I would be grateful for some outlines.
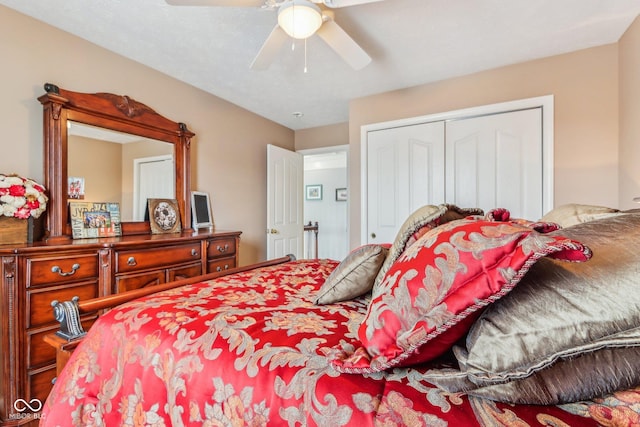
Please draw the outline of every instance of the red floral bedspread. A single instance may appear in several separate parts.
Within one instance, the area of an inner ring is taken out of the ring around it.
[[[421,369],[409,368],[371,375],[341,374],[333,370],[325,354],[339,341],[357,344],[357,327],[365,314],[367,299],[319,307],[312,303],[315,293],[337,262],[328,259],[294,262],[187,286],[153,295],[111,310],[94,325],[59,377],[45,405],[41,425],[162,426],[262,426],[370,426],[543,426],[635,425],[640,422],[640,389],[623,393],[595,402],[549,407],[502,404],[458,394],[445,393],[422,380]]]

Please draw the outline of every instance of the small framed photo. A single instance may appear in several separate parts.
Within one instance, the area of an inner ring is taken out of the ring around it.
[[[335,191],[336,194],[335,195],[336,201],[347,201],[347,188],[337,188]]]
[[[80,200],[84,199],[85,195],[85,182],[84,177],[76,177],[68,176],[68,199]]]
[[[306,200],[322,200],[322,185],[307,185],[306,188],[305,196]]]
[[[154,234],[173,233],[181,232],[181,223],[179,209],[177,200],[173,199],[148,199],[148,209],[151,232]]]
[[[192,228],[197,229],[203,228],[212,228],[214,225],[209,194],[204,192],[191,191]]]

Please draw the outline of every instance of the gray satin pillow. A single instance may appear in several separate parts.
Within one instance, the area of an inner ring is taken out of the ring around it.
[[[550,405],[595,398],[615,391],[640,385],[640,250],[640,214],[627,214],[584,223],[553,232],[581,242],[591,248],[593,255],[589,262],[573,264],[545,258],[539,260],[512,292],[489,307],[472,327],[464,345],[457,346],[454,351],[460,370],[431,370],[426,379],[444,389],[453,392],[463,392],[505,402]]]
[[[601,206],[594,205],[574,204],[565,204],[553,209],[542,217],[540,221],[543,222],[552,222],[558,224],[563,227],[568,227],[577,224],[610,217],[620,215],[620,211],[617,209]]]
[[[352,251],[336,268],[327,278],[325,282],[319,290],[314,302],[319,305],[336,303],[337,302],[350,300],[359,296],[363,295],[371,290],[373,286],[374,280],[388,253],[388,249],[381,245],[371,244],[362,246]]]

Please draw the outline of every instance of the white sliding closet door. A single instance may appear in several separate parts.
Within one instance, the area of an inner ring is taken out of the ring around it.
[[[486,211],[493,208],[500,207],[509,209],[513,217],[536,219],[543,215],[543,175],[542,108],[531,109],[448,121],[446,128],[446,201],[462,207],[480,207]]]
[[[426,204],[439,204],[444,202],[444,121],[370,131],[367,136],[367,235],[367,243],[392,243],[401,225],[414,210]]]

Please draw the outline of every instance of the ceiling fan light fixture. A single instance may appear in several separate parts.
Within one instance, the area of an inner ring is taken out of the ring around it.
[[[311,36],[319,29],[323,22],[322,15],[320,8],[307,0],[290,0],[282,4],[278,11],[278,24],[290,37],[298,39],[305,39]]]

